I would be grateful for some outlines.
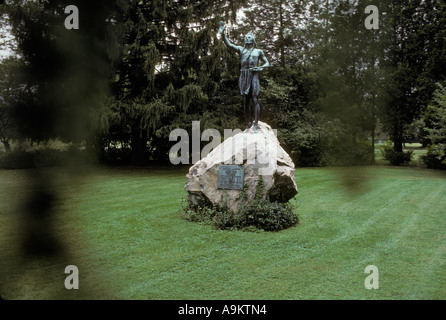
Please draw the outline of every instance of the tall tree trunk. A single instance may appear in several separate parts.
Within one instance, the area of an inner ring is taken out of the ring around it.
[[[280,54],[281,66],[285,68],[286,64],[285,57],[284,35],[284,25],[283,10],[283,6],[282,8],[283,1],[280,1],[279,4],[279,36],[280,50]]]
[[[393,148],[395,152],[403,152],[403,134],[402,129],[400,125],[397,125],[394,130],[394,146]]]

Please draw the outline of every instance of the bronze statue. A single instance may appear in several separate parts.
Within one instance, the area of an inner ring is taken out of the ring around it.
[[[225,28],[224,22],[221,20],[219,31],[226,45],[231,48],[239,52],[241,60],[241,69],[239,83],[240,92],[243,97],[244,115],[245,116],[246,128],[244,132],[248,131],[252,124],[254,132],[257,132],[258,128],[258,123],[260,111],[260,106],[258,101],[258,97],[260,89],[259,78],[258,72],[262,71],[264,67],[269,67],[270,65],[262,50],[256,48],[256,43],[254,35],[251,33],[246,34],[243,47],[232,44],[227,38],[224,32]],[[252,117],[253,113],[251,109],[251,102],[254,108],[254,123],[252,123]],[[261,59],[265,63],[261,66],[258,65]]]

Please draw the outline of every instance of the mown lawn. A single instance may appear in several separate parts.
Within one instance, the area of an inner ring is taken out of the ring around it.
[[[183,196],[186,170],[182,168],[163,169],[95,168],[83,173],[68,173],[61,169],[42,169],[40,176],[49,177],[58,197],[54,232],[64,245],[64,254],[54,259],[32,258],[22,255],[20,248],[22,218],[18,208],[24,203],[31,170],[0,171],[0,295],[7,299],[446,299],[446,176],[443,172],[411,168],[398,168],[378,167],[337,169],[330,168],[296,169],[296,176],[299,192],[295,202],[301,223],[296,227],[276,233],[262,232],[222,231],[181,219],[178,210]],[[76,265],[79,269],[79,290],[65,290],[66,265]],[[379,290],[367,290],[363,282],[368,275],[363,272],[369,264],[379,268]]]

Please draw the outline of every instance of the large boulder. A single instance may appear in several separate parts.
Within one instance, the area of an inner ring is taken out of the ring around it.
[[[227,139],[210,152],[207,156],[193,165],[186,176],[185,190],[189,193],[189,199],[193,204],[208,203],[215,205],[222,202],[224,197],[231,210],[236,211],[240,202],[240,190],[229,190],[218,189],[218,179],[219,165],[239,165],[244,167],[244,184],[248,201],[254,198],[261,175],[263,179],[264,187],[262,195],[264,199],[268,197],[272,201],[286,202],[295,196],[298,192],[294,176],[295,166],[288,154],[281,147],[275,133],[269,125],[259,121],[259,131],[254,133],[252,127],[247,133],[239,133]]]

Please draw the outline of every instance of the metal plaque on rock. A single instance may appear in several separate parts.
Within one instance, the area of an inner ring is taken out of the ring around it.
[[[223,189],[242,190],[244,183],[244,170],[243,166],[233,165],[219,165],[218,172],[218,178],[217,189]]]

